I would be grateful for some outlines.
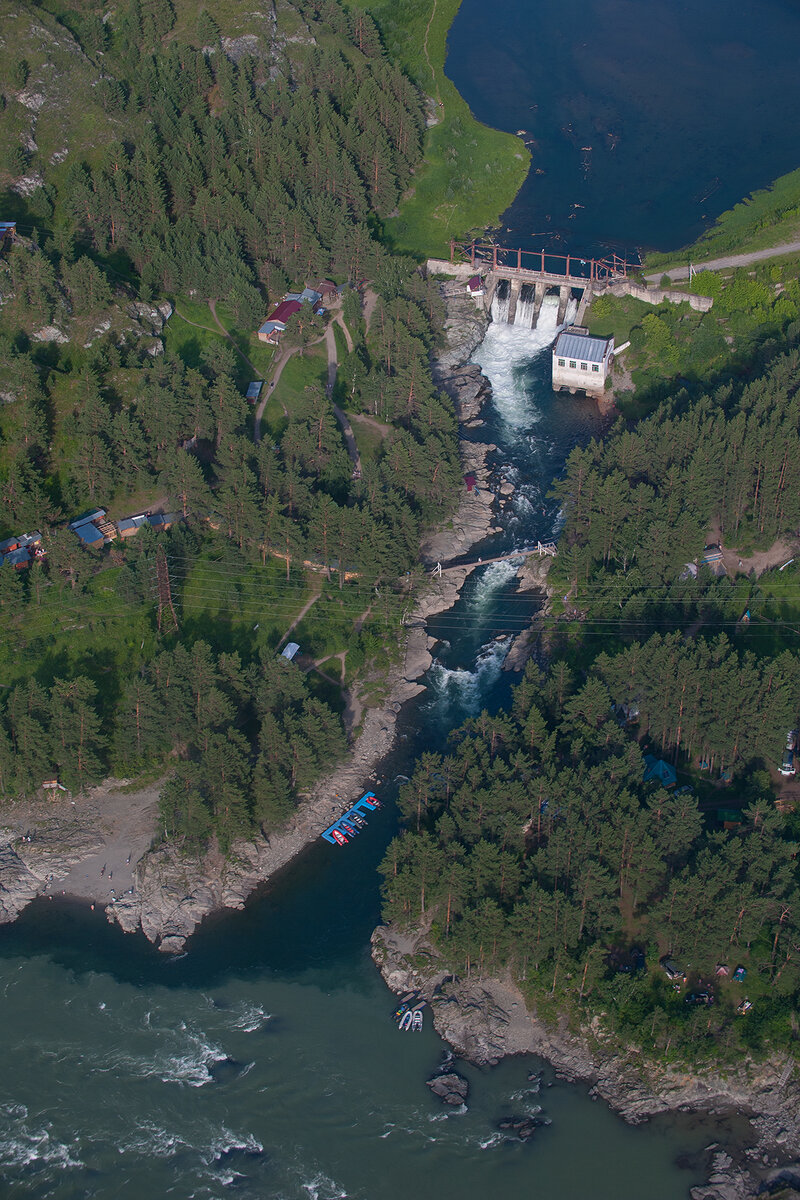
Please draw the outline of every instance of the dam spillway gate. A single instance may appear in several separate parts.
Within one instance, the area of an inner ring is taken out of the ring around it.
[[[548,322],[560,326],[566,320],[581,320],[582,314],[596,289],[627,278],[632,265],[614,253],[602,259],[588,259],[572,255],[557,255],[544,251],[537,252],[504,248],[491,243],[460,243],[450,241],[450,262],[466,265],[485,276],[485,306],[492,311],[493,319],[530,328],[536,327],[546,298],[557,297],[557,311]],[[555,307],[554,299],[549,301],[547,307]]]

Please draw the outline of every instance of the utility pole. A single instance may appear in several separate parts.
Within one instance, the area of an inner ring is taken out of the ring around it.
[[[163,546],[159,545],[156,554],[156,571],[158,598],[158,631],[163,633],[177,632],[178,622],[173,603],[167,561]]]

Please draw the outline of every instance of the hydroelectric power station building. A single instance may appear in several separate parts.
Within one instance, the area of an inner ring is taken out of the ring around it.
[[[592,395],[602,395],[609,374],[614,351],[614,337],[606,339],[589,335],[588,329],[582,326],[568,326],[558,337],[553,348],[552,369],[552,386],[555,391],[567,390],[573,394],[580,390]]]

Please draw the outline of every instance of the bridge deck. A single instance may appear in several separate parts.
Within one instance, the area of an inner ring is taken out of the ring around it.
[[[555,557],[557,553],[556,543],[549,543],[539,543],[534,547],[521,549],[501,555],[483,558],[478,558],[471,561],[444,565],[438,564],[432,570],[432,574],[439,575],[447,571],[452,571],[462,569],[466,566],[484,565],[511,560],[517,558],[524,558],[532,556],[545,557]]]
[[[495,269],[486,265],[490,275],[503,279],[519,279],[523,282],[542,283],[547,286],[588,288],[593,281],[587,276],[561,275],[551,272],[545,272],[524,268],[499,266]]]
[[[458,253],[475,268],[511,274],[526,278],[554,277],[563,283],[571,282],[584,287],[589,283],[627,277],[631,264],[616,254],[612,254],[602,259],[587,259],[574,255],[557,255],[544,250],[534,251],[501,247],[494,244],[476,242],[461,244],[451,240],[450,247],[450,261],[454,262]]]

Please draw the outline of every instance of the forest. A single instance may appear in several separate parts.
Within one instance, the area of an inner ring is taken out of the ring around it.
[[[797,861],[798,818],[777,811],[766,766],[783,744],[786,728],[796,720],[800,664],[791,652],[760,660],[738,650],[724,635],[688,642],[679,634],[656,634],[617,653],[600,653],[587,671],[555,656],[545,668],[530,661],[509,710],[474,718],[452,734],[446,754],[425,754],[399,797],[406,829],[390,846],[383,863],[385,918],[424,929],[449,966],[459,973],[493,973],[509,966],[541,1016],[567,1015],[580,1022],[600,1012],[616,1035],[659,1054],[700,1057],[790,1041],[800,976],[800,878]],[[688,782],[670,791],[646,775],[646,750],[667,755]],[[713,764],[734,764],[738,773],[735,797],[711,783]],[[677,990],[658,963],[667,955],[688,982]],[[737,1011],[746,996],[752,1007],[744,1022]],[[745,971],[746,987],[732,978],[739,966]]]
[[[797,382],[800,353],[795,346],[800,328],[790,327],[783,352],[776,353],[756,379],[732,381],[697,400],[681,389],[633,426],[620,420],[605,438],[571,452],[564,477],[555,487],[567,517],[553,577],[558,590],[568,591],[573,606],[605,616],[609,605],[637,620],[648,617],[678,583],[687,563],[696,560],[710,528],[717,527],[728,544],[744,549],[770,546],[776,539],[800,526],[800,463],[796,451],[800,413]],[[696,597],[699,590],[689,581],[687,593]]]
[[[558,551],[548,575],[549,613],[538,620],[542,636],[506,711],[483,713],[452,732],[445,753],[424,755],[399,799],[404,827],[382,862],[385,918],[424,932],[450,970],[470,976],[511,971],[539,1015],[552,1020],[565,1016],[585,1030],[598,1017],[605,1034],[666,1059],[725,1058],[794,1042],[800,978],[800,828],[795,790],[777,773],[787,745],[795,746],[800,715],[800,659],[797,654],[798,572],[792,549],[800,523],[798,460],[798,325],[790,322],[783,337],[762,342],[747,366],[704,394],[678,383],[638,422],[619,417],[602,438],[573,450],[553,493],[564,516]],[[741,555],[781,546],[780,572],[717,574],[702,556],[713,535]]]
[[[455,418],[432,384],[429,359],[443,322],[437,290],[419,276],[416,261],[391,253],[380,230],[421,159],[424,116],[419,90],[386,56],[373,19],[330,0],[283,3],[255,31],[229,38],[222,17],[189,5],[127,0],[105,21],[100,5],[20,6],[15,47],[4,46],[3,105],[6,115],[0,182],[18,239],[0,255],[0,486],[3,537],[37,529],[45,552],[26,570],[0,569],[5,691],[0,712],[2,792],[26,795],[56,774],[71,788],[85,787],[109,772],[157,771],[176,754],[180,764],[163,795],[165,829],[198,844],[280,824],[323,768],[345,752],[339,688],[273,657],[290,621],[310,599],[315,606],[298,631],[312,660],[342,654],[342,679],[382,677],[398,650],[401,583],[414,568],[422,532],[451,511],[460,482]],[[242,346],[289,287],[324,277],[342,282],[341,328],[348,333],[332,398],[315,359],[327,317],[298,315],[286,329],[284,349],[297,351],[296,387],[276,392],[259,431],[243,395]],[[145,532],[99,551],[81,546],[66,522],[98,506],[118,517],[156,506],[180,518],[169,532]],[[181,309],[218,302],[233,334],[188,340],[174,329]],[[26,135],[20,124],[28,95],[55,87],[47,63],[62,53],[72,90],[66,108],[44,102]],[[178,631],[157,632],[154,569],[158,544],[170,565]],[[365,419],[361,472],[354,472],[330,399]],[[43,154],[64,132],[58,121],[74,122],[77,138],[69,154]],[[94,140],[79,123],[82,105],[107,136]],[[197,707],[199,677],[208,685],[209,708]],[[208,763],[228,762],[222,783]],[[20,176],[41,181],[29,191],[16,185]]]

